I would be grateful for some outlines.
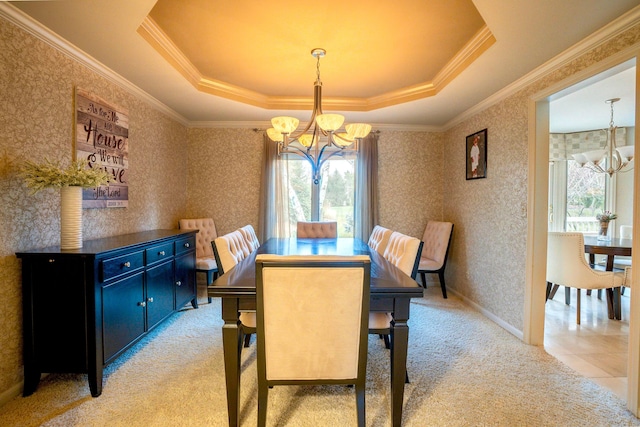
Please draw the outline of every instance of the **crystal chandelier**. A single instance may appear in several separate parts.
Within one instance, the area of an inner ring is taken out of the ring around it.
[[[575,161],[582,167],[586,166],[594,171],[598,173],[607,173],[610,177],[615,173],[621,171],[633,160],[634,154],[634,146],[627,146],[617,147],[616,142],[616,131],[617,127],[614,124],[614,103],[620,100],[620,98],[615,98],[604,101],[610,105],[611,113],[609,127],[607,130],[607,143],[604,149],[594,150],[583,153],[573,154]]]
[[[303,130],[296,132],[299,122],[297,118],[284,116],[276,117],[271,120],[273,128],[267,129],[267,135],[272,141],[276,142],[278,155],[285,153],[292,153],[307,159],[311,163],[313,180],[314,184],[319,184],[321,167],[326,160],[336,155],[341,155],[345,152],[357,152],[358,143],[371,132],[371,125],[362,123],[346,124],[344,132],[338,132],[344,123],[344,116],[337,114],[325,114],[322,110],[322,83],[320,79],[320,58],[324,57],[326,53],[325,49],[317,48],[311,51],[311,55],[317,59],[317,78],[314,84],[313,110],[310,121]],[[336,147],[332,150],[325,151],[331,146]]]

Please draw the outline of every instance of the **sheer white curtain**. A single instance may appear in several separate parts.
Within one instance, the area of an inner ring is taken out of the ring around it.
[[[263,142],[264,148],[264,153],[262,173],[261,194],[261,200],[259,224],[261,239],[261,243],[272,237],[291,237],[291,232],[289,218],[289,210],[287,168],[287,160],[283,157],[278,157],[276,144],[265,134]]]
[[[355,191],[354,201],[355,205],[354,232],[354,236],[361,239],[366,242],[374,226],[378,224],[378,136],[375,132],[369,135],[359,144],[356,164]]]

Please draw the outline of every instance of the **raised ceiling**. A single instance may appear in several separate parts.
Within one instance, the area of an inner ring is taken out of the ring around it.
[[[404,0],[402,7],[390,2],[369,3],[360,1],[326,0],[309,7],[309,3],[278,0],[259,2],[251,0],[222,1],[198,0],[158,0],[138,32],[200,91],[266,108],[311,108],[308,102],[317,71],[317,62],[310,52],[317,47],[327,50],[328,54],[320,63],[321,77],[329,83],[323,89],[324,106],[349,110],[367,111],[434,95],[496,41],[470,0],[435,2],[420,0]]]
[[[64,0],[46,1],[0,2],[0,15],[8,16],[99,70],[108,70],[105,74],[134,87],[136,91],[153,100],[170,115],[189,126],[263,126],[275,115],[289,114],[308,121],[309,111],[298,110],[311,102],[316,63],[309,51],[320,46],[328,51],[320,63],[325,111],[346,111],[347,120],[420,129],[444,129],[477,106],[530,73],[534,73],[567,52],[581,49],[576,45],[603,30],[612,35],[640,20],[639,0],[511,0],[507,1],[483,0],[364,0],[305,2],[297,0],[172,0]]]

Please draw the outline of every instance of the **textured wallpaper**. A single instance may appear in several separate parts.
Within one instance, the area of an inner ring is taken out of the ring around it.
[[[453,220],[455,226],[451,257],[447,270],[447,285],[518,330],[523,330],[526,255],[528,143],[528,105],[530,97],[618,52],[640,42],[640,23],[542,78],[497,104],[490,107],[446,132],[445,145],[452,151],[444,160],[444,216]],[[464,178],[465,156],[465,136],[488,127],[488,157],[487,178],[468,181]]]
[[[17,251],[59,244],[59,191],[50,188],[32,196],[16,173],[20,162],[27,158],[39,161],[46,157],[68,163],[73,156],[73,106],[74,88],[78,86],[129,110],[130,114],[130,160],[129,207],[113,209],[84,209],[83,214],[83,236],[87,239],[157,228],[175,228],[186,207],[186,128],[161,114],[127,92],[70,59],[65,55],[0,19],[0,137],[0,228],[2,232],[0,240],[0,395],[22,381],[22,324],[20,262],[14,255]]]

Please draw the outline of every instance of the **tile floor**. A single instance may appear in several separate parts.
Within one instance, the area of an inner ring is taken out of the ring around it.
[[[546,351],[573,369],[612,391],[626,401],[627,391],[627,364],[629,323],[628,322],[630,289],[626,289],[622,299],[622,321],[610,320],[607,315],[606,296],[604,292],[600,301],[597,297],[597,291],[593,291],[591,296],[586,296],[586,291],[582,290],[581,307],[581,325],[576,325],[576,290],[572,289],[570,306],[565,304],[564,287],[560,287],[553,300],[547,301],[545,309],[545,337],[544,346]]]

